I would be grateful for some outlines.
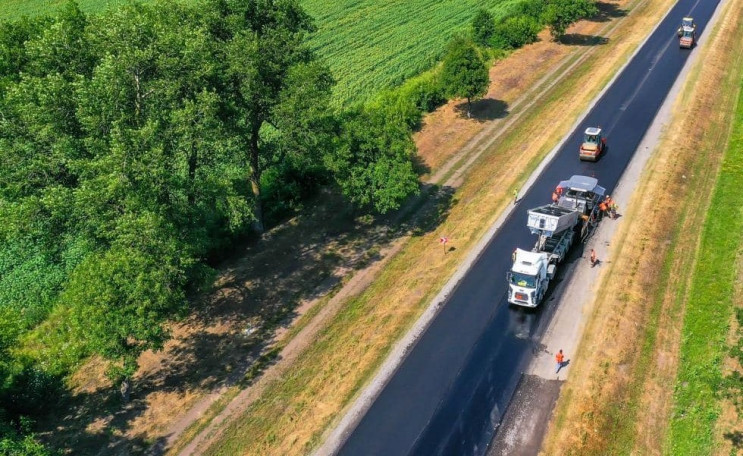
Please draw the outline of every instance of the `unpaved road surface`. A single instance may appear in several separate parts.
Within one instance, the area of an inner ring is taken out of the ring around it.
[[[535,358],[546,355],[552,368],[551,353],[557,347],[544,347],[539,344],[557,309],[567,278],[574,269],[585,264],[580,249],[575,250],[565,266],[554,290],[537,311],[526,311],[507,306],[505,276],[510,264],[510,253],[516,246],[528,248],[535,242],[524,226],[525,210],[548,202],[554,184],[574,174],[594,176],[612,193],[620,177],[629,163],[690,53],[679,49],[675,32],[680,17],[691,13],[699,23],[698,32],[702,33],[717,5],[717,1],[682,0],[678,2],[630,63],[567,140],[481,254],[479,258],[453,291],[448,300],[340,450],[340,454],[467,454],[484,452],[494,433],[524,371]],[[609,137],[609,152],[596,164],[578,162],[576,149],[584,127],[600,125]]]

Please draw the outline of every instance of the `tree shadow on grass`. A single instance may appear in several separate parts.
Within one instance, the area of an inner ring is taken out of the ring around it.
[[[588,35],[576,33],[572,33],[563,35],[560,39],[561,44],[577,46],[595,46],[604,45],[608,43],[609,39],[606,37],[592,35]]]
[[[477,121],[482,122],[489,121],[506,117],[509,113],[508,109],[508,105],[505,101],[489,98],[485,98],[471,103],[470,118]],[[454,110],[461,116],[466,117],[468,116],[468,106],[466,101],[465,101],[455,106]]]
[[[627,15],[628,11],[624,9],[619,8],[617,4],[602,1],[598,1],[596,5],[598,9],[598,14],[590,19],[591,21],[596,22],[607,22],[615,18],[623,17]]]
[[[379,260],[382,256],[381,249],[399,237],[411,234],[419,236],[434,230],[446,219],[453,201],[454,189],[425,185],[420,197],[409,200],[402,210],[383,216],[356,216],[346,201],[334,192],[324,191],[314,200],[308,201],[300,214],[266,233],[262,238],[235,245],[232,255],[219,266],[219,275],[211,291],[191,298],[193,312],[186,318],[171,325],[173,338],[160,353],[146,352],[140,359],[140,369],[132,380],[131,401],[122,405],[118,390],[103,380],[92,380],[84,392],[68,393],[63,406],[54,407],[49,416],[39,423],[39,431],[46,441],[69,454],[163,454],[171,425],[195,404],[196,399],[227,386],[249,384],[267,367],[279,359],[275,348],[277,331],[286,331],[299,314],[307,311],[306,303],[317,302],[338,289],[349,272]],[[101,376],[105,367],[93,363],[92,376]]]
[[[730,441],[733,447],[738,450],[743,449],[743,432],[739,431],[735,431],[731,432],[724,433],[724,438]]]
[[[165,445],[165,437],[150,439],[140,436],[129,437],[123,434],[128,428],[128,423],[144,414],[147,409],[146,401],[135,392],[129,403],[123,404],[119,393],[113,388],[102,388],[97,390],[75,394],[64,392],[57,398],[58,402],[48,415],[39,419],[37,436],[44,442],[50,445],[61,454],[89,455],[102,454],[120,455],[141,454],[149,448]]]

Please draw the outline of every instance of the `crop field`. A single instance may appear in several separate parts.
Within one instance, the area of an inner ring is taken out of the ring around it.
[[[318,30],[311,40],[311,45],[331,68],[337,81],[334,96],[334,104],[339,107],[365,99],[382,89],[394,86],[432,66],[440,57],[447,42],[454,34],[466,30],[477,9],[481,7],[487,8],[497,17],[502,17],[514,9],[523,0],[299,0],[305,8],[315,19]],[[0,0],[0,19],[15,19],[25,15],[32,16],[51,12],[63,5],[66,0]],[[82,9],[89,12],[98,12],[112,5],[123,4],[127,0],[77,0]]]
[[[466,30],[477,9],[481,7],[489,9],[496,17],[503,17],[516,7],[522,0],[334,0],[302,0],[302,4],[315,19],[318,31],[311,41],[312,46],[330,66],[338,82],[335,92],[336,105],[362,100],[377,91],[399,84],[405,79],[431,67],[439,58],[447,42],[454,34]]]

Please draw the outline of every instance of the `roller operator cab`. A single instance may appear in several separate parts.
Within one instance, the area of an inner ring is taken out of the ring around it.
[[[584,138],[579,150],[579,156],[580,160],[585,160],[596,161],[605,150],[606,146],[606,138],[603,137],[601,128],[595,127],[585,129]]]
[[[680,48],[684,48],[691,49],[694,45],[696,41],[695,29],[691,27],[683,27],[681,35],[679,39],[679,44]]]
[[[691,17],[683,17],[680,25],[677,30],[677,34],[679,38],[682,36],[684,28],[686,27],[691,28],[695,30],[696,29],[696,25],[693,18]]]

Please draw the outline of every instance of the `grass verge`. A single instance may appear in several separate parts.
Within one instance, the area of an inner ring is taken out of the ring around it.
[[[684,320],[681,349],[681,361],[674,397],[675,405],[667,439],[668,453],[673,454],[711,454],[717,446],[715,427],[720,413],[719,393],[722,382],[723,361],[729,350],[726,342],[730,322],[734,312],[733,298],[738,272],[735,267],[743,242],[743,194],[740,190],[740,184],[743,180],[743,98],[739,94],[733,135],[725,153],[725,157],[707,216],[702,229],[702,238],[699,258],[693,271],[694,277]],[[738,56],[738,62],[732,61],[730,65],[740,75],[741,60]],[[739,76],[737,86],[738,95],[743,89],[743,80]],[[738,27],[737,37],[743,32],[743,27]]]
[[[543,450],[547,454],[703,454],[699,448],[676,448],[676,436],[670,439],[667,447],[658,436],[667,434],[678,366],[677,356],[692,336],[681,337],[685,309],[698,291],[695,273],[702,265],[705,244],[699,240],[729,133],[742,75],[740,61],[743,45],[738,38],[741,32],[741,0],[729,1],[727,14],[710,38],[711,44],[698,51],[705,54],[692,72],[675,107],[676,115],[636,189],[620,230],[613,242],[611,257],[615,259],[603,274],[593,312],[579,350],[581,354],[559,401]],[[674,199],[647,196],[671,194]],[[724,339],[728,318],[722,321]],[[705,413],[715,409],[711,402]],[[682,363],[681,370],[692,367]]]

